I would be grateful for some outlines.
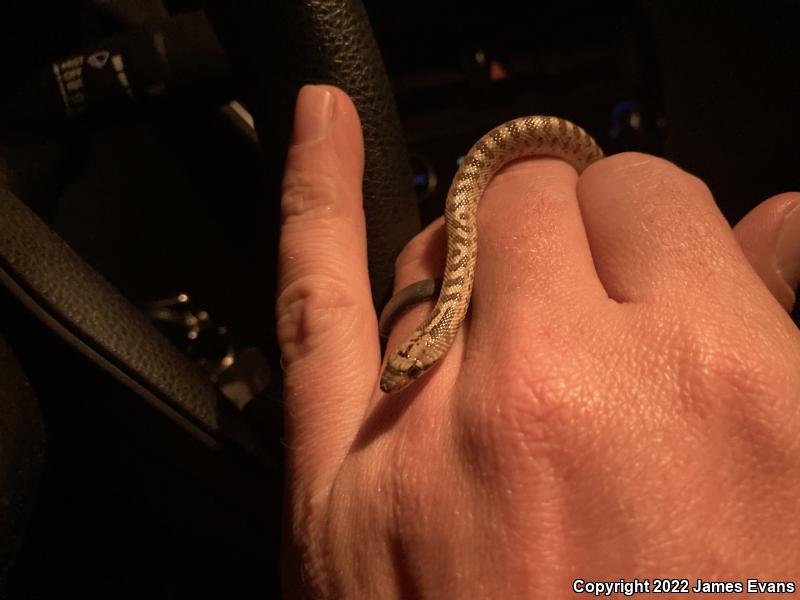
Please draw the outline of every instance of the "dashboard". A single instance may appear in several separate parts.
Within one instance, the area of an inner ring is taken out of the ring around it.
[[[593,3],[576,1],[519,3],[500,0],[478,5],[450,2],[365,3],[392,80],[415,167],[415,183],[421,195],[421,212],[426,222],[441,213],[441,203],[458,159],[481,134],[501,122],[524,114],[554,114],[574,121],[589,131],[608,154],[624,151],[641,151],[663,156],[702,178],[709,186],[727,219],[733,224],[765,197],[800,186],[796,144],[800,130],[800,111],[795,110],[800,96],[800,57],[791,30],[793,3],[781,0],[765,6],[750,2],[620,1]]]
[[[425,224],[442,213],[443,200],[461,157],[482,134],[506,120],[532,114],[551,114],[570,119],[588,130],[608,154],[629,149],[663,155],[666,121],[659,88],[657,59],[644,8],[628,3],[516,3],[494,2],[490,11],[453,2],[388,4],[373,2],[366,5],[393,84],[409,148],[422,217]]]

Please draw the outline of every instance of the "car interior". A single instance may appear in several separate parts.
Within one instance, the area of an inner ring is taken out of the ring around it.
[[[377,314],[391,296],[394,258],[419,230],[442,214],[446,191],[465,152],[487,130],[512,118],[533,114],[562,116],[584,127],[608,154],[634,150],[664,157],[706,181],[731,226],[773,193],[799,189],[800,60],[790,2],[614,0],[607,2],[382,2],[375,0],[67,0],[56,3],[14,0],[0,6],[0,247],[0,598],[279,598],[283,486],[281,368],[274,321],[280,186],[297,91],[306,83],[329,83],[345,89],[358,107],[365,138],[364,208],[367,220],[370,280]]]

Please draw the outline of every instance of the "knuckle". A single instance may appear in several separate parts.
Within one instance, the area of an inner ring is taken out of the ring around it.
[[[800,438],[797,433],[798,406],[796,400],[800,394],[800,385],[796,376],[789,371],[776,353],[754,344],[731,344],[701,343],[692,356],[686,392],[693,406],[693,412],[706,423],[710,415],[728,432],[731,448],[741,447],[748,461],[755,463],[766,472],[779,465],[786,466],[786,458],[796,456],[800,446]]]
[[[330,332],[335,330],[341,334],[343,328],[354,326],[362,309],[357,292],[344,281],[315,273],[298,277],[284,287],[278,295],[276,303],[278,338],[279,342],[284,348],[284,353],[300,348],[311,349]]]
[[[707,183],[697,176],[691,173],[684,171],[682,171],[694,193],[714,203],[713,194]]]
[[[560,437],[565,428],[574,424],[576,403],[579,399],[581,387],[581,376],[549,370],[536,369],[535,373],[529,369],[517,372],[514,376],[505,376],[498,390],[503,401],[498,403],[488,422],[492,437],[520,443],[531,451],[538,447],[545,449]]]
[[[539,460],[562,448],[565,435],[586,430],[581,421],[592,417],[585,397],[587,388],[585,374],[575,366],[575,361],[567,359],[564,354],[551,349],[524,361],[503,359],[499,355],[491,370],[493,375],[485,403],[458,407],[459,418],[470,437],[471,455],[480,456],[500,451],[504,462],[510,461],[515,464],[520,461]]]
[[[710,409],[728,407],[740,412],[749,413],[759,422],[772,421],[776,424],[784,418],[785,401],[780,400],[789,396],[786,391],[794,385],[777,351],[757,335],[748,335],[746,327],[736,327],[729,322],[723,323],[711,322],[707,319],[696,319],[684,325],[680,354],[683,358],[679,370],[679,384],[682,389],[682,396],[691,402],[696,410],[704,412]],[[738,341],[731,340],[729,330],[741,330],[739,335],[745,338]]]
[[[581,385],[573,378],[550,374],[532,379],[524,375],[518,379],[508,378],[500,385],[493,386],[489,396],[493,399],[480,408],[461,407],[456,411],[460,429],[459,444],[465,463],[465,468],[478,479],[492,486],[504,484],[522,477],[535,477],[548,473],[559,465],[580,463],[581,448],[593,445],[591,430],[581,421],[592,417],[580,409],[588,404],[581,397]]]
[[[309,219],[327,219],[338,216],[341,203],[337,201],[341,194],[340,180],[325,173],[312,173],[302,170],[288,170],[283,182],[281,203],[282,207],[283,223],[296,218]]]

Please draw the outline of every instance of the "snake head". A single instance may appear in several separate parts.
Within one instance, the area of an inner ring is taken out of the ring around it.
[[[396,392],[406,387],[420,376],[425,370],[424,364],[418,359],[405,353],[398,351],[391,355],[382,373],[380,384],[381,390],[386,393]]]

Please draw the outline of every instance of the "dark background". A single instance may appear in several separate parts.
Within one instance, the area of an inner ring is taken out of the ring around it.
[[[475,5],[452,2],[365,3],[394,87],[414,169],[424,223],[441,214],[443,197],[459,156],[485,131],[504,120],[527,114],[554,114],[572,119],[591,132],[608,153],[634,149],[664,156],[706,180],[731,225],[767,196],[800,187],[799,153],[800,57],[791,2],[680,2],[485,2]],[[264,279],[275,229],[271,173],[253,142],[219,115],[218,103],[199,97],[159,109],[95,121],[82,127],[0,135],[0,163],[5,177],[14,177],[24,199],[79,253],[136,304],[186,291],[234,333],[239,346],[272,347],[271,287]],[[142,467],[106,463],[104,447],[116,437],[72,405],[78,395],[41,384],[35,390],[42,403],[47,451],[37,499],[7,591],[10,598],[156,598],[268,596],[275,593],[276,564],[261,565],[197,543],[192,531],[219,525],[163,508],[159,498],[172,492],[149,479],[154,456]],[[155,2],[10,2],[0,17],[1,93],[10,93],[34,70],[91,42],[123,30],[123,25],[97,6],[117,6],[123,15],[148,15]],[[273,500],[258,518],[277,524],[281,490],[279,476],[264,485]],[[279,459],[279,410],[266,411],[262,434],[274,440]],[[200,2],[168,2],[173,13],[199,9]],[[278,536],[271,535],[262,543],[275,549]],[[264,23],[264,36],[281,24]]]

